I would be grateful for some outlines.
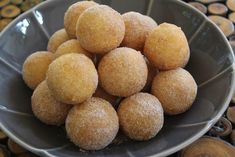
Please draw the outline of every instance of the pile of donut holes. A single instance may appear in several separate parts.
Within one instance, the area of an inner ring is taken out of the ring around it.
[[[39,51],[28,56],[23,65],[22,74],[24,80],[28,87],[34,90],[32,97],[32,109],[35,116],[42,122],[49,125],[61,125],[65,124],[67,135],[74,144],[85,150],[99,150],[105,148],[113,141],[120,129],[128,138],[139,141],[143,141],[148,140],[156,136],[162,128],[164,123],[164,113],[167,115],[178,115],[188,110],[195,100],[197,93],[197,85],[190,73],[184,69],[190,58],[190,49],[185,35],[181,28],[173,24],[165,23],[158,25],[152,18],[136,12],[127,12],[122,15],[110,7],[105,5],[100,5],[92,1],[82,1],[76,3],[69,7],[64,16],[64,28],[54,33],[50,38],[48,44],[47,51]]]

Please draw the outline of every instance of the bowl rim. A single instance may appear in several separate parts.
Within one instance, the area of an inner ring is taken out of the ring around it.
[[[220,33],[221,37],[225,42],[226,46],[228,47],[231,54],[232,55],[233,63],[223,71],[218,74],[219,75],[223,73],[226,69],[231,69],[232,77],[231,84],[231,88],[224,103],[222,108],[221,109],[214,118],[206,122],[207,123],[203,129],[196,134],[186,140],[180,144],[160,153],[156,155],[157,154],[148,156],[151,157],[160,157],[169,155],[174,153],[184,148],[192,143],[201,137],[218,121],[225,111],[229,104],[233,94],[235,87],[235,65],[234,54],[230,44],[225,36],[218,26],[214,23],[205,15],[189,4],[183,1],[179,0],[174,0],[177,4],[187,8],[189,8],[195,12],[200,16],[204,18],[201,24],[203,24],[203,22],[208,22],[213,25],[214,28]],[[12,133],[0,122],[0,129],[6,133],[8,137],[12,139],[17,143],[26,149],[38,155],[50,157],[57,157],[49,152],[55,149],[51,148],[53,149],[42,149],[36,148],[19,139],[19,138]],[[12,21],[11,23],[4,28],[0,34],[0,39],[6,31],[13,26],[21,19],[32,13],[36,10],[45,7],[50,3],[54,3],[59,0],[48,0],[43,2],[23,13]],[[149,0],[149,5],[153,4],[155,0]],[[148,8],[149,10],[153,7],[149,6]],[[173,0],[169,0],[167,1],[171,1]],[[149,11],[148,9],[147,14]]]

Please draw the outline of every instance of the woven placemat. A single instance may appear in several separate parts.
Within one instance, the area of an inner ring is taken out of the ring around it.
[[[234,51],[235,49],[235,5],[235,0],[183,0],[185,1],[196,8],[204,14],[206,15],[214,22],[219,26],[225,35],[228,39]]]
[[[0,31],[1,31],[15,18],[24,12],[28,10],[38,4],[42,2],[44,0],[0,0]]]

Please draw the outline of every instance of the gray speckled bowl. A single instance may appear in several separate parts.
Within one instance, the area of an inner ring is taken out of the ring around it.
[[[186,69],[190,71],[199,86],[197,98],[191,109],[187,112],[178,116],[166,117],[164,128],[161,131],[154,139],[144,142],[137,142],[131,141],[118,145],[112,145],[105,149],[100,151],[90,152],[82,152],[70,142],[66,137],[65,131],[61,128],[48,126],[41,123],[32,115],[30,104],[30,99],[32,91],[28,89],[22,80],[21,73],[22,64],[27,56],[37,50],[45,50],[47,45],[48,37],[54,32],[63,26],[63,16],[67,7],[78,0],[51,0],[45,2],[37,7],[19,17],[4,30],[0,36],[0,126],[10,137],[27,149],[41,156],[58,157],[75,157],[84,156],[88,157],[103,156],[110,156],[114,157],[123,156],[151,156],[160,157],[168,155],[177,151],[191,143],[207,132],[210,127],[218,120],[227,107],[232,96],[232,90],[234,87],[234,66],[233,68],[234,57],[231,49],[225,37],[217,27],[213,24],[203,15],[183,2],[175,0],[99,0],[96,2],[107,4],[122,13],[129,11],[136,11],[152,16],[158,23],[167,22],[176,24],[182,28],[188,38],[191,50],[191,56],[190,61]]]

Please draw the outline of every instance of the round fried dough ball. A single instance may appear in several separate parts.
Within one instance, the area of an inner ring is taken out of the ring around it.
[[[163,126],[164,121],[164,117],[163,110],[161,104],[156,97],[150,94],[146,93],[138,93],[134,95],[123,100],[119,106],[118,111],[118,115],[120,123],[120,127],[124,132],[127,136],[134,140],[140,140],[138,141],[148,140],[154,137],[160,131]]]
[[[98,4],[92,1],[80,1],[82,2],[78,2],[70,6],[66,12],[64,18],[64,26],[67,32],[71,39],[72,38],[76,38],[76,24],[81,14],[87,9],[96,5],[98,5]]]
[[[189,72],[181,68],[176,68],[178,69],[161,72],[158,73],[155,77],[152,84],[152,94],[156,96],[158,98],[162,105],[165,113],[169,115],[176,115],[182,113],[186,111],[190,108],[194,101],[196,97],[197,93],[197,85],[194,79]]]
[[[113,107],[117,107],[115,106],[119,103],[119,99],[121,98],[111,95],[104,90],[103,88],[98,85],[98,86],[93,96],[96,97],[101,98],[107,101],[111,104],[112,104]]]
[[[100,62],[98,67],[99,77],[101,84],[101,85],[109,94],[122,97],[126,97],[134,94],[142,90],[145,85],[147,80],[148,70],[145,60],[142,54],[139,52],[133,49],[129,48],[116,48],[118,49],[113,50],[102,58]]]
[[[125,36],[123,40],[121,45],[125,47],[129,47],[137,50],[142,51],[144,46],[147,35],[157,26],[157,24],[151,17],[143,15],[139,13],[135,12],[128,12],[122,15],[125,23]]]
[[[52,94],[47,85],[46,81],[44,81],[38,85],[33,94],[31,99],[32,103],[32,110],[35,116],[41,121],[46,124],[51,125],[60,125],[64,124],[69,111],[72,107],[72,105],[65,104],[57,101],[52,95]]]
[[[46,78],[48,86],[54,96],[57,100],[67,104],[77,104],[81,103],[91,97],[95,91],[97,87],[98,83],[98,75],[95,67],[93,63],[89,58],[82,54],[72,53],[71,54],[67,54],[60,57],[53,61],[49,67],[47,74],[47,78]]]
[[[69,40],[69,37],[66,31],[64,30],[66,29],[62,29],[60,30],[59,30],[53,34],[50,38],[48,43],[47,50],[53,53],[55,53],[58,47],[63,43]]]
[[[92,97],[92,98],[79,105],[74,106],[70,112],[66,120],[66,130],[69,137],[72,142],[76,145],[83,149],[88,150],[99,150],[105,147],[110,144],[115,137],[119,129],[118,117],[116,112],[110,103],[103,99],[99,98]]]
[[[85,55],[90,58],[92,58],[92,55],[87,51],[81,47],[79,41],[75,39],[71,39],[73,40],[69,40],[60,45],[54,55],[54,58],[57,58],[65,54],[72,53],[80,53]]]
[[[175,69],[179,67],[184,67],[187,63],[189,59],[190,53],[189,46],[185,35],[181,28],[176,26],[176,25],[165,23],[163,23],[150,32],[146,39],[145,45],[144,48],[144,53],[147,57],[150,62],[160,70],[168,70]]]
[[[23,79],[27,85],[29,87],[34,90],[37,86],[39,84],[46,78],[46,74],[47,70],[53,59],[53,53],[45,51],[38,51],[28,56],[23,65],[22,71]]]
[[[83,12],[79,19],[77,23],[77,37],[80,42],[81,46],[90,52],[95,53],[101,54],[106,53],[118,47],[122,41],[124,37],[125,31],[125,25],[121,15],[110,7],[103,5],[100,5],[90,8]]]

